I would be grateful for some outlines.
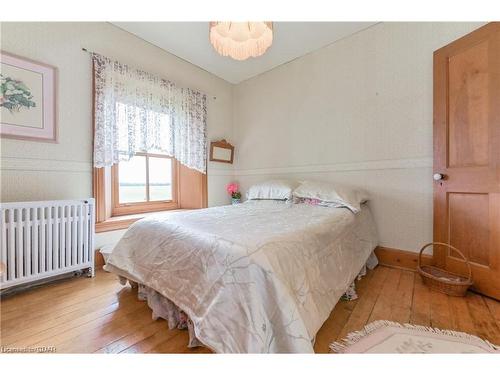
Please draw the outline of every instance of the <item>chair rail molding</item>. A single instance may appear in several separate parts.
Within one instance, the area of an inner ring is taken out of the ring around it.
[[[247,169],[243,168],[235,168],[234,173],[235,176],[257,175],[268,174],[308,173],[322,173],[346,171],[378,170],[393,169],[424,168],[432,168],[432,157],[424,157],[420,158],[396,159],[377,160],[329,164],[275,167]]]
[[[92,173],[92,163],[88,161],[69,160],[61,159],[35,158],[2,156],[1,160],[0,169],[5,170],[33,171],[40,172],[55,172],[78,173]]]

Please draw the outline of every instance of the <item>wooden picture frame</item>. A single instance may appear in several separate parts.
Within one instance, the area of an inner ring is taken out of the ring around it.
[[[1,69],[2,74],[0,78],[0,112],[1,116],[0,131],[0,137],[6,138],[57,143],[57,122],[56,99],[57,71],[55,67],[2,51],[0,51]]]
[[[232,164],[234,157],[234,146],[229,143],[224,139],[220,141],[211,142],[210,147],[210,161],[223,162]]]

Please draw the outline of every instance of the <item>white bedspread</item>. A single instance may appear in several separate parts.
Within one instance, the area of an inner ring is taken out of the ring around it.
[[[193,322],[197,339],[218,353],[242,353],[313,352],[313,339],[335,305],[361,269],[377,244],[376,232],[368,207],[355,215],[345,208],[333,208],[265,201],[153,216],[139,221],[131,226],[116,246],[108,261],[107,269],[154,289],[169,299],[186,312]]]

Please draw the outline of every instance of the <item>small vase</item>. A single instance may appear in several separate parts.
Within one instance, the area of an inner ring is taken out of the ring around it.
[[[240,204],[241,203],[241,199],[239,198],[232,198],[231,203],[232,201],[232,205]]]

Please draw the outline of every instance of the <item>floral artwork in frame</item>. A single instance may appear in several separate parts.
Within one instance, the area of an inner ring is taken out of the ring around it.
[[[0,137],[51,142],[57,142],[56,113],[56,68],[48,65],[0,51],[0,60],[1,64],[0,75]]]

